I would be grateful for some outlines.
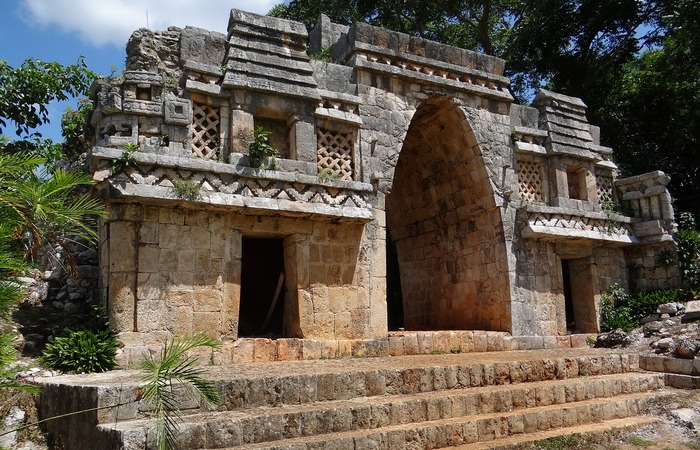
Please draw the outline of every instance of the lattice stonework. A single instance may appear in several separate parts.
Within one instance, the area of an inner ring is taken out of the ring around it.
[[[353,180],[353,160],[354,138],[354,132],[336,132],[325,129],[319,128],[317,135],[317,161],[319,174],[324,173],[337,179],[342,180]]]
[[[544,202],[545,200],[542,187],[544,181],[542,164],[538,161],[522,160],[518,162],[518,172],[519,194],[522,199],[529,202]]]
[[[195,103],[193,106],[192,143],[192,154],[203,159],[216,159],[219,146],[221,120],[220,109],[208,105]]]
[[[613,191],[613,179],[611,175],[596,175],[596,181],[597,193],[598,199],[601,204],[606,200],[610,201],[612,199]]]

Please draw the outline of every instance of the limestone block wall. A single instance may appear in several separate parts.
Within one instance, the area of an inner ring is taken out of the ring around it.
[[[112,327],[129,345],[144,345],[156,342],[168,336],[205,332],[223,339],[239,338],[239,321],[242,266],[242,238],[248,237],[281,239],[284,249],[285,293],[284,332],[286,337],[321,339],[364,339],[386,337],[386,314],[384,285],[372,277],[364,225],[308,221],[280,218],[262,218],[216,211],[130,204],[111,204],[110,219],[103,225],[103,257],[109,257],[110,265],[103,270]]]
[[[517,255],[517,295],[513,300],[513,315],[518,317],[513,330],[514,335],[530,336],[564,335],[571,332],[592,333],[599,331],[600,296],[614,283],[628,290],[628,266],[624,248],[613,246],[594,246],[583,244],[526,240],[519,249]],[[566,295],[571,296],[571,308],[567,318],[566,303]],[[572,290],[566,294],[564,286],[569,282]],[[571,320],[575,320],[575,329],[567,328]],[[563,261],[566,261],[568,274],[564,273]]]
[[[184,335],[199,332],[211,333],[223,337],[235,337],[240,270],[240,231],[232,230],[229,217],[221,213],[131,204],[111,204],[110,217],[103,230],[109,235],[109,268],[106,277],[111,326],[125,341],[146,343],[160,340],[169,335]]]

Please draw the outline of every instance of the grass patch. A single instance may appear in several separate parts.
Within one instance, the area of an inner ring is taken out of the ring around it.
[[[637,446],[640,447],[648,447],[654,445],[654,442],[645,440],[641,438],[632,436],[625,439],[625,442],[631,445]]]

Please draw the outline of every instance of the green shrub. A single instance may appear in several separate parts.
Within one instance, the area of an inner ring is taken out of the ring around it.
[[[631,316],[630,309],[625,306],[621,306],[615,307],[609,297],[603,296],[601,303],[601,331],[606,332],[614,330],[619,328],[626,332],[630,331],[636,327],[636,325]]]
[[[686,291],[679,289],[668,289],[636,293],[631,295],[616,284],[612,284],[601,298],[601,330],[605,332],[620,328],[627,332],[639,326],[642,319],[656,312],[657,307],[662,304],[681,301],[690,295]]]
[[[173,180],[173,185],[176,193],[179,197],[186,200],[195,201],[200,198],[200,186],[196,181],[192,180],[178,180]]]
[[[628,304],[632,318],[637,322],[646,317],[655,313],[658,306],[662,304],[680,301],[687,297],[687,292],[680,289],[667,289],[665,290],[660,290],[636,293],[630,297]]]
[[[116,352],[119,346],[119,342],[111,331],[104,331],[81,330],[77,331],[69,331],[66,336],[57,338],[46,346],[41,359],[49,368],[66,372],[86,373],[102,372],[112,369],[115,365]]]
[[[682,278],[689,284],[691,288],[696,289],[700,286],[700,232],[693,229],[681,229],[678,233],[676,239],[678,247],[678,257]]]

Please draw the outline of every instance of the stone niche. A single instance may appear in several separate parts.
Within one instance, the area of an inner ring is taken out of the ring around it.
[[[311,35],[311,52],[329,48],[331,61],[312,60],[308,57],[306,28],[300,23],[233,10],[226,34],[191,27],[136,31],[127,45],[127,69],[123,77],[98,80],[93,86],[95,144],[90,156],[97,192],[108,205],[109,214],[100,227],[102,292],[115,328],[131,356],[172,336],[204,331],[223,339],[233,351],[223,361],[252,360],[264,352],[265,358],[306,357],[432,351],[431,336],[450,336],[455,347],[476,348],[465,341],[479,334],[495,341],[477,348],[527,348],[573,342],[567,335],[598,332],[600,295],[613,283],[638,289],[679,284],[677,269],[656,267],[657,254],[674,251],[671,236],[675,229],[666,176],[659,172],[619,180],[611,149],[600,145],[598,129],[586,122],[586,105],[579,99],[541,90],[532,106],[514,105],[501,59],[364,24],[341,26],[321,17]],[[256,128],[269,131],[269,142],[280,153],[276,161],[252,168],[247,148]]]

